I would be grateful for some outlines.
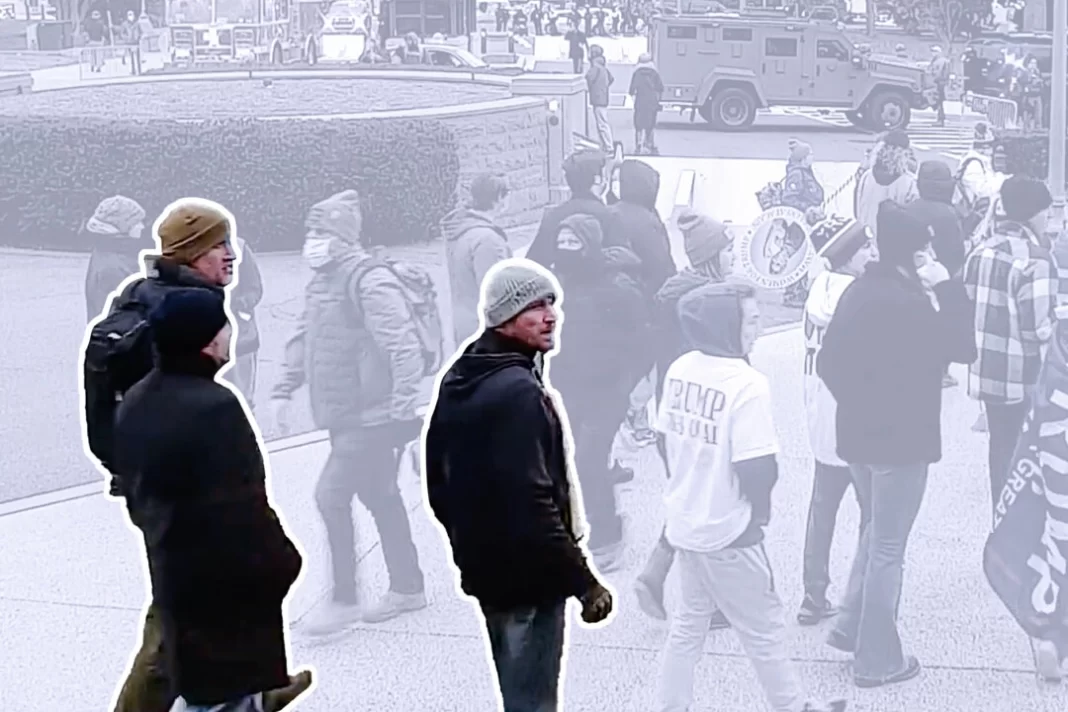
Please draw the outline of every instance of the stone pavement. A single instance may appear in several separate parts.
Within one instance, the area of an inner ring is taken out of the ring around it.
[[[861,712],[1062,712],[1068,708],[1068,689],[1039,685],[1033,675],[1027,642],[992,595],[981,574],[980,552],[988,522],[984,436],[969,431],[977,410],[960,389],[946,391],[944,418],[945,459],[932,469],[928,492],[911,544],[900,613],[904,643],[927,667],[919,679],[887,690],[861,691],[851,687],[845,660],[821,643],[827,628],[803,629],[791,625],[790,650],[806,683],[816,695],[846,695]],[[18,712],[99,712],[106,709],[139,635],[145,592],[139,538],[127,527],[123,506],[97,494],[29,511],[0,514],[0,629],[4,632],[0,660],[8,684],[0,686],[0,709]],[[348,635],[323,643],[292,636],[292,664],[317,667],[321,685],[300,709],[304,712],[338,710],[455,712],[494,709],[493,680],[486,663],[479,622],[470,603],[457,597],[442,541],[419,501],[420,487],[410,471],[401,477],[432,603],[427,610],[380,626],[357,626]],[[573,624],[564,692],[567,712],[649,712],[665,628],[642,617],[628,588],[660,527],[660,498],[663,476],[648,450],[621,504],[631,520],[626,570],[610,577],[618,592],[618,617],[605,629],[590,632]],[[799,601],[801,544],[811,476],[800,381],[802,346],[800,331],[792,329],[762,338],[753,363],[770,376],[783,455],[768,544],[780,590],[791,618]],[[327,453],[325,443],[278,442],[271,457],[275,500],[307,553],[305,575],[288,602],[290,618],[297,621],[327,590],[324,540],[312,502],[312,486]],[[698,676],[696,712],[762,712],[766,710],[751,670],[730,630],[710,635]],[[367,513],[357,504],[354,514],[361,527],[362,587],[368,598],[384,589],[384,568]],[[832,558],[833,595],[843,586],[856,534],[856,506],[850,497],[843,508]]]

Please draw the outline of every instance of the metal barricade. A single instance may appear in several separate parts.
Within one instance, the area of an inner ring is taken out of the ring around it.
[[[89,81],[96,79],[110,79],[140,74],[140,48],[136,46],[116,45],[96,45],[82,48],[80,52],[79,72],[80,80]]]
[[[962,108],[971,110],[981,114],[986,117],[991,127],[995,129],[1014,129],[1019,128],[1018,111],[1018,105],[1014,100],[1006,99],[968,92],[963,96]]]

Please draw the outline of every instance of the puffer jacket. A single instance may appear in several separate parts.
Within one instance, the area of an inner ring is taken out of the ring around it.
[[[491,267],[498,262],[512,256],[505,232],[495,224],[485,213],[468,208],[459,208],[446,215],[441,222],[441,230],[445,240],[446,256],[450,282],[453,327],[455,342],[454,346],[458,346],[477,331],[479,326],[478,305],[482,280]]]
[[[641,267],[639,275],[643,290],[649,297],[653,296],[665,281],[677,271],[671,254],[670,241],[667,230],[655,208],[660,186],[660,174],[653,168],[640,160],[625,160],[619,168],[619,183],[620,199],[611,209],[618,217],[619,224],[624,234],[624,244],[628,245],[640,261]]]
[[[856,217],[858,221],[872,230],[876,235],[878,207],[884,200],[890,200],[901,206],[906,206],[918,197],[917,181],[912,166],[912,155],[909,150],[883,145],[878,150],[871,168],[863,173],[858,182],[856,201]]]
[[[372,257],[367,251],[339,242],[333,261],[316,270],[305,291],[305,309],[298,330],[286,345],[283,376],[273,390],[272,398],[287,399],[303,384],[308,383],[313,419],[317,428],[339,432],[415,418],[417,408],[424,404],[422,346],[406,299],[396,276],[388,268],[362,268],[363,262]]]

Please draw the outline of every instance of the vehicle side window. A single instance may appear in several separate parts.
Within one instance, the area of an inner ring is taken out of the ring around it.
[[[770,37],[765,40],[765,56],[775,58],[796,58],[798,55],[798,41],[793,38],[780,38]]]
[[[848,62],[851,58],[849,50],[841,42],[834,40],[817,40],[817,59],[835,60]]]
[[[750,42],[753,38],[752,30],[747,28],[725,27],[723,30],[723,41],[728,42]]]
[[[668,39],[683,39],[696,40],[698,35],[696,26],[675,26],[669,25],[667,28],[667,35]]]

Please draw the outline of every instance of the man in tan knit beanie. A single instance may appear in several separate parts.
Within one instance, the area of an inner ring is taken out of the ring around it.
[[[224,286],[232,281],[235,255],[230,243],[233,230],[229,216],[213,204],[205,201],[188,200],[177,204],[158,222],[156,231],[163,259],[181,265],[186,265],[201,273],[213,283]]]

